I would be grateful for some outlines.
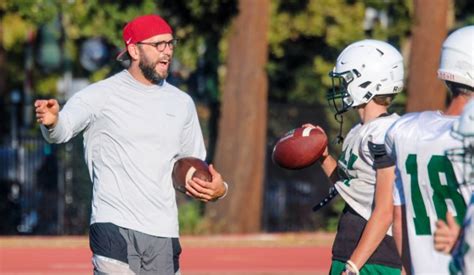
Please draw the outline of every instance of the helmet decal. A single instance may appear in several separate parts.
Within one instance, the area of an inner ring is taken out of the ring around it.
[[[473,41],[474,37],[474,25],[463,27],[455,31],[448,36],[442,46],[440,62],[438,72],[438,78],[444,80],[466,85],[470,87],[474,87],[474,45]]]

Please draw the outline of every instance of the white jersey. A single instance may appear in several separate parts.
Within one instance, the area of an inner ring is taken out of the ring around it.
[[[411,257],[412,267],[414,274],[447,274],[450,256],[435,251],[433,241],[433,234],[436,228],[434,223],[440,219],[445,219],[447,210],[451,212],[457,219],[460,224],[465,214],[466,208],[466,200],[470,197],[470,193],[467,189],[461,196],[457,183],[462,174],[462,167],[453,164],[445,155],[445,150],[453,148],[461,147],[461,142],[453,138],[450,133],[453,124],[458,116],[444,116],[440,112],[429,111],[418,113],[412,113],[402,116],[390,129],[387,133],[385,142],[387,154],[396,162],[396,181],[394,191],[394,205],[406,205],[406,220]]]
[[[453,251],[453,257],[452,261],[450,265],[450,270],[451,274],[474,274],[474,192],[471,197],[471,200],[465,217],[461,235]]]
[[[376,178],[376,170],[374,167],[374,156],[369,147],[377,144],[383,146],[385,134],[389,127],[400,117],[396,114],[392,114],[388,116],[382,116],[363,124],[358,124],[351,129],[344,141],[341,155],[338,161],[338,165],[341,180],[336,182],[335,187],[344,200],[358,213],[367,220],[370,218],[374,206],[374,202]]]

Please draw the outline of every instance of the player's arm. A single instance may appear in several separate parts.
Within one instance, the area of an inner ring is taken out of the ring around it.
[[[402,240],[403,236],[402,223],[403,216],[402,214],[401,205],[395,205],[393,211],[393,225],[392,230],[393,236],[399,255],[402,255]]]
[[[411,274],[411,262],[409,245],[407,228],[406,215],[405,199],[403,187],[403,183],[399,177],[397,177],[395,183],[393,190],[393,200],[394,204],[393,215],[393,221],[392,232],[396,247],[402,261],[402,268],[403,274]]]
[[[339,180],[339,176],[337,172],[337,162],[328,152],[328,148],[326,147],[325,151],[319,161],[323,170],[328,177],[331,182],[333,184]]]
[[[364,230],[360,241],[350,258],[350,261],[356,265],[358,269],[361,269],[362,267],[377,248],[385,236],[392,222],[393,212],[393,183],[395,179],[394,166],[391,166],[377,169],[376,175],[377,181],[375,195],[375,207],[369,220]]]
[[[405,218],[406,212],[404,205],[394,205],[393,220],[393,224],[392,231],[394,239],[397,249],[402,261],[403,266],[403,270],[404,270],[406,274],[411,274],[411,260],[410,255],[409,244],[407,234],[407,227]]]
[[[337,171],[337,161],[329,154],[328,150],[328,146],[327,145],[319,161],[323,170],[328,177],[330,181],[334,184],[339,178]],[[313,124],[308,123],[303,125],[302,126],[302,127],[317,128],[321,129],[324,133],[324,131],[322,128],[318,126],[314,126]]]

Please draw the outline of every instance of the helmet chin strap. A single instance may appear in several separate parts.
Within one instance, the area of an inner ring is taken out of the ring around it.
[[[343,114],[341,113],[336,113],[335,116],[336,121],[339,122],[339,130],[338,134],[335,139],[334,142],[335,144],[339,144],[343,143],[344,138],[342,134],[343,118]]]
[[[343,114],[350,108],[353,103],[352,101],[351,105],[346,105],[346,104],[343,99],[343,105],[342,109],[337,111],[335,114],[335,119],[339,124],[339,130],[337,135],[333,143],[336,144],[342,144],[344,140],[344,136],[342,135],[343,125],[343,118],[344,118]]]

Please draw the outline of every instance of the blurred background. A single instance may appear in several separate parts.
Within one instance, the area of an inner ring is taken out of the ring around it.
[[[165,18],[173,28],[179,41],[168,81],[190,94],[196,102],[208,150],[207,162],[214,163],[230,186],[230,192],[224,200],[204,205],[177,193],[182,234],[333,231],[343,202],[337,198],[316,214],[310,209],[328,193],[329,183],[318,164],[301,170],[285,170],[272,163],[271,152],[276,140],[290,130],[307,122],[321,125],[333,141],[340,129],[324,96],[332,83],[328,75],[341,49],[354,41],[366,38],[386,40],[400,50],[405,58],[406,82],[404,92],[396,98],[391,110],[400,113],[433,109],[444,109],[449,98],[443,83],[436,78],[441,43],[451,29],[474,23],[474,1],[464,0],[151,0],[134,1],[62,0],[0,0],[0,201],[0,235],[84,235],[88,230],[92,186],[84,162],[81,135],[64,145],[50,145],[43,140],[34,117],[33,101],[40,98],[57,98],[63,104],[76,92],[91,83],[105,78],[124,69],[124,64],[115,61],[115,56],[123,48],[122,29],[126,22],[139,15],[155,13]],[[355,114],[350,113],[345,116],[343,128],[344,134],[357,120]],[[335,157],[339,153],[340,144],[330,143],[330,150]]]

